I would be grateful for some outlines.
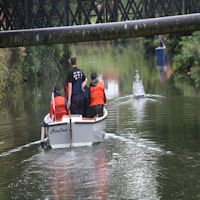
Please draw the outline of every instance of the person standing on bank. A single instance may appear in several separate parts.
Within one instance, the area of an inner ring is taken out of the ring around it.
[[[89,91],[89,101],[90,101],[86,116],[90,118],[92,118],[98,115],[98,117],[104,116],[103,115],[103,111],[104,105],[106,101],[106,97],[104,89],[104,86],[102,82],[97,79],[97,75],[96,72],[92,72],[91,75],[91,79]]]
[[[74,55],[72,58],[71,56],[71,63],[70,63],[72,68],[68,71],[68,78],[67,76],[68,82],[68,98],[67,109],[71,111],[71,114],[84,114],[84,99],[83,95],[84,87],[86,86],[87,82],[87,78],[84,74],[82,70],[77,67],[77,59]]]

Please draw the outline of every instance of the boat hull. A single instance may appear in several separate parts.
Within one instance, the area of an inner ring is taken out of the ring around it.
[[[47,141],[51,148],[69,148],[71,145],[71,134],[72,136],[72,146],[86,146],[91,145],[95,143],[102,142],[104,139],[105,135],[106,123],[107,112],[105,109],[104,113],[105,113],[103,117],[94,119],[83,119],[82,116],[71,116],[71,121],[72,119],[71,126],[71,131],[70,128],[70,123],[69,116],[65,116],[63,120],[60,122],[51,123],[47,123],[46,130]],[[49,117],[47,114],[46,118],[46,122]]]

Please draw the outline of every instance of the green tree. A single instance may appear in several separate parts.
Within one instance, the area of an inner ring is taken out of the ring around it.
[[[28,47],[26,50],[27,55],[25,59],[23,67],[23,71],[24,77],[26,77],[31,81],[36,81],[39,79],[52,79],[57,78],[65,72],[68,66],[68,62],[67,61],[70,56],[70,51],[68,45],[59,44],[57,45],[53,45],[33,47]]]
[[[177,72],[184,74],[184,76],[188,75],[190,79],[194,83],[196,88],[200,88],[200,79],[199,75],[200,73],[200,67],[199,69],[200,63],[200,48],[199,50],[200,44],[200,32],[196,32],[189,36],[185,36],[181,37],[181,42],[180,40],[179,44],[181,47],[180,52],[174,55],[173,57],[173,61]]]

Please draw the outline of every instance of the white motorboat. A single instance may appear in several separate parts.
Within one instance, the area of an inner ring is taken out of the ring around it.
[[[136,98],[140,97],[144,97],[145,94],[143,85],[141,80],[140,79],[139,73],[137,69],[136,71],[135,80],[133,83],[133,93],[134,97],[138,97]]]
[[[72,114],[70,118],[69,115],[63,116],[62,121],[57,121],[53,122],[49,114],[46,115],[44,119],[45,127],[42,127],[41,136],[41,143],[42,143],[47,140],[47,144],[51,146],[51,148],[68,148],[72,146],[74,147],[79,146],[86,146],[101,142],[103,141],[105,136],[106,122],[107,115],[107,111],[104,107],[104,114],[102,117],[90,118],[83,118],[82,115],[74,115]]]

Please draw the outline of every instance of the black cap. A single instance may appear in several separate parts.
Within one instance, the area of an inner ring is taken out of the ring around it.
[[[91,75],[91,79],[93,80],[97,78],[97,76],[96,72],[92,72]]]
[[[60,90],[59,86],[55,86],[54,88],[54,92],[55,94],[59,94]]]

